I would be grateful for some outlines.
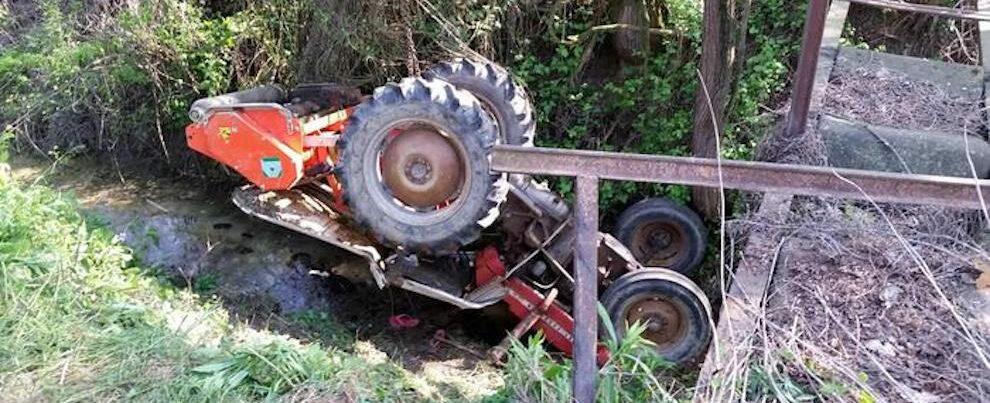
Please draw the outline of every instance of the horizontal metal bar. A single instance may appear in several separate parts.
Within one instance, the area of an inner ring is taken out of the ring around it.
[[[960,9],[922,4],[896,2],[885,0],[847,0],[851,3],[860,4],[897,10],[922,13],[952,18],[981,21],[990,21],[990,13],[982,12],[976,10]]]
[[[731,160],[718,161],[714,159],[646,155],[622,153],[499,145],[495,149],[491,159],[492,169],[499,171],[535,175],[572,176],[592,175],[607,180],[620,180],[711,187],[723,187],[729,189],[863,200],[871,199],[878,202],[930,205],[975,209],[981,209],[980,190],[984,200],[990,200],[990,180],[979,180],[968,178],[893,173],[812,166]]]

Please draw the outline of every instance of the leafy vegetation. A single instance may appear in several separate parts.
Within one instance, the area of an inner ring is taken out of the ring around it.
[[[610,336],[605,343],[612,353],[610,358],[599,370],[599,381],[596,400],[600,402],[673,402],[690,398],[683,389],[671,393],[669,366],[656,352],[653,345],[641,336],[646,327],[636,323],[628,329],[623,340],[618,342],[607,318],[604,323]],[[559,360],[550,356],[542,347],[543,340],[541,336],[536,336],[525,342],[514,341],[506,371],[506,383],[511,386],[504,393],[513,393],[515,397],[528,401],[551,402],[571,402],[572,360]],[[607,315],[600,305],[599,312],[604,319]]]
[[[661,34],[641,64],[623,64],[617,72],[592,65],[588,54],[602,53],[601,58],[616,57],[609,54],[608,36],[594,33],[603,21],[594,3],[573,2],[559,18],[554,18],[539,41],[530,39],[513,51],[511,64],[515,73],[527,83],[533,95],[540,131],[536,139],[539,145],[569,148],[581,148],[669,155],[687,155],[692,126],[692,110],[697,89],[697,56],[700,52],[701,32],[700,3],[688,0],[673,0],[664,2],[663,25],[672,29]],[[767,112],[787,81],[790,61],[797,52],[805,2],[771,1],[753,2],[745,61],[730,104],[728,125],[723,142],[723,153],[726,158],[747,159],[776,117]],[[686,202],[690,195],[685,187],[605,183],[601,190],[602,206],[607,211],[644,195],[662,195]],[[556,189],[567,195],[571,192],[571,182],[556,182]]]
[[[26,30],[18,41],[0,52],[0,118],[21,137],[21,144],[45,152],[59,150],[75,153],[102,153],[110,155],[115,162],[154,159],[191,171],[183,134],[188,106],[193,99],[263,82],[293,80],[287,67],[296,46],[296,30],[307,2],[294,2],[276,5],[266,2],[250,2],[240,11],[224,17],[211,17],[197,3],[180,1],[141,1],[125,6],[108,5],[105,10],[79,1],[42,0],[36,3],[39,23]],[[14,16],[8,13],[3,25],[15,25]]]
[[[652,35],[640,63],[609,64],[614,57],[613,30],[607,29],[614,16],[606,1],[567,0],[550,7],[511,0],[487,2],[430,1],[390,9],[372,3],[348,4],[330,0],[309,0],[289,3],[248,0],[235,2],[143,1],[100,7],[76,0],[40,0],[35,10],[38,22],[31,24],[5,6],[0,25],[16,41],[0,50],[0,119],[18,134],[21,147],[64,153],[106,153],[118,162],[155,160],[186,173],[203,173],[202,160],[191,156],[183,145],[187,106],[196,98],[272,82],[290,85],[298,81],[339,81],[363,86],[367,90],[455,54],[477,52],[509,66],[528,86],[538,113],[540,145],[676,155],[687,155],[701,31],[700,3],[692,0],[645,1],[646,6],[661,10],[660,33]],[[774,116],[766,111],[785,84],[802,19],[802,2],[771,1],[754,2],[744,64],[732,103],[723,149],[727,157],[747,158]],[[605,183],[601,191],[603,206],[608,210],[644,194],[662,194],[685,201],[690,194],[682,187]],[[569,182],[559,182],[556,189],[568,194]]]

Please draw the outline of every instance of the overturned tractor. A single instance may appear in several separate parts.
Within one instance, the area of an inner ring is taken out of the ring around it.
[[[494,144],[532,146],[536,123],[527,94],[502,67],[489,63],[459,60],[436,65],[421,76],[382,86],[366,97],[356,89],[333,84],[305,85],[287,91],[271,86],[199,100],[191,107],[187,138],[189,147],[233,169],[250,182],[232,195],[235,203],[248,214],[336,245],[368,259],[370,272],[380,287],[395,286],[467,309],[478,309],[504,302],[521,323],[513,333],[518,336],[536,326],[558,350],[571,354],[573,322],[569,309],[575,280],[571,270],[575,235],[571,207],[555,193],[529,177],[493,172],[488,163]],[[711,336],[710,309],[705,295],[686,277],[704,258],[706,233],[700,219],[690,210],[659,198],[636,203],[620,216],[614,236],[599,234],[599,285],[604,305],[620,338],[631,323],[645,324],[644,335],[668,361],[686,362],[700,355]],[[609,354],[602,346],[598,359],[606,360]]]

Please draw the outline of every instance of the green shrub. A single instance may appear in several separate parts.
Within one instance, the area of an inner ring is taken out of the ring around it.
[[[110,6],[108,10],[91,10],[81,1],[41,1],[42,21],[13,46],[0,51],[0,119],[17,131],[22,142],[44,150],[81,148],[93,153],[108,153],[116,159],[131,161],[151,159],[169,163],[178,168],[190,168],[183,132],[189,104],[197,98],[216,94],[263,82],[292,80],[290,64],[297,46],[297,28],[308,2],[274,3],[248,1],[243,9],[229,16],[212,18],[206,15],[198,2],[176,0],[164,1],[142,1],[129,5]],[[87,13],[102,28],[90,31],[75,16]]]
[[[688,155],[694,100],[697,89],[697,56],[700,52],[701,28],[701,11],[697,2],[682,0],[664,1],[666,12],[665,24],[674,33],[660,37],[640,66],[627,66],[613,77],[593,77],[597,73],[587,71],[587,52],[605,52],[607,36],[593,33],[593,27],[604,22],[594,3],[568,2],[559,18],[554,18],[541,38],[529,39],[513,51],[512,67],[515,73],[527,84],[534,99],[539,129],[537,143],[543,146],[672,155]],[[802,23],[803,5],[781,0],[753,3],[746,57],[728,112],[729,119],[723,142],[723,155],[728,158],[749,159],[758,141],[773,122],[773,115],[761,111],[785,86],[791,58],[796,51]],[[618,184],[607,184],[601,189],[601,204],[604,211],[615,211],[634,197],[661,195],[686,202],[690,194],[684,187]],[[572,191],[570,181],[554,180],[554,188],[566,194]]]

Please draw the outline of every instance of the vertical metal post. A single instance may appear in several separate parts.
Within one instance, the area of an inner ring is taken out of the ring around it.
[[[599,181],[597,177],[579,176],[576,180],[576,233],[574,269],[576,285],[574,295],[574,376],[572,385],[574,401],[578,403],[594,403],[596,394],[597,370],[596,353],[598,326],[597,312],[598,260],[598,229],[599,225],[598,202]]]
[[[804,132],[807,124],[810,104],[816,69],[822,41],[829,0],[810,0],[807,11],[802,42],[797,70],[795,76],[793,87],[791,106],[786,123],[784,135],[788,137],[798,136]]]

